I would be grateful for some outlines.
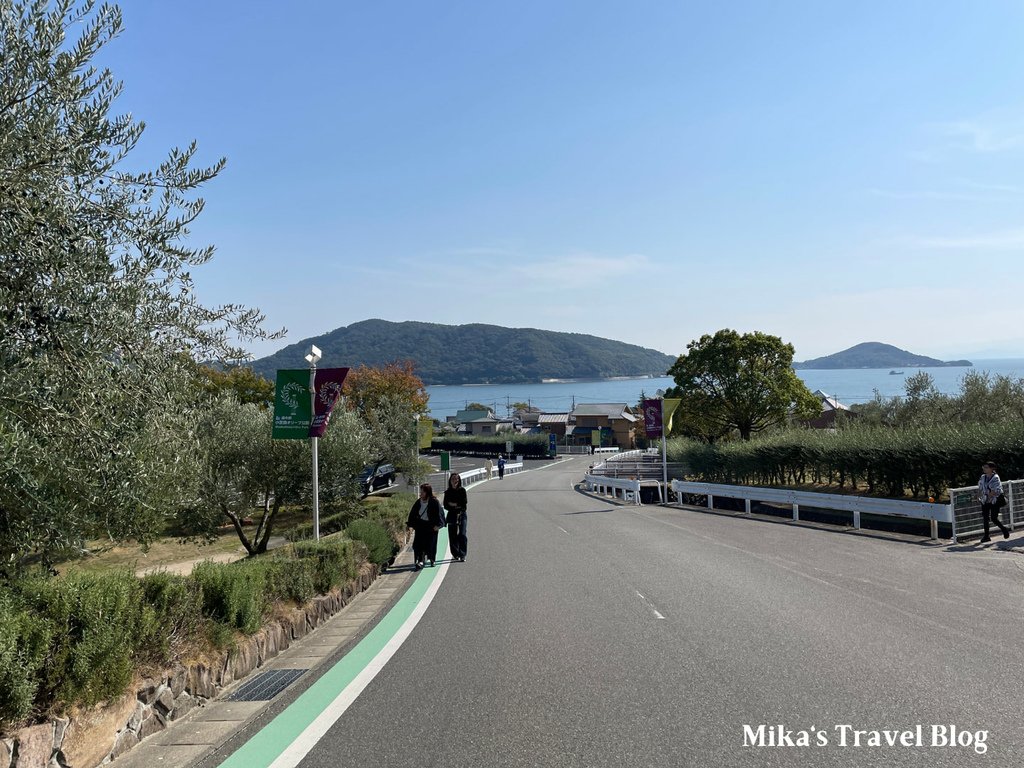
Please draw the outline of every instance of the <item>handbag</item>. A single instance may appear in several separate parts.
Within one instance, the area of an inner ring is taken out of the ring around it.
[[[1007,505],[1006,499],[1004,494],[999,494],[994,503],[995,509],[1000,509]]]

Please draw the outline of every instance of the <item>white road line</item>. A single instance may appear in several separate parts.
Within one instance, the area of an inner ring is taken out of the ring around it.
[[[569,532],[565,529],[559,526],[555,526],[561,531],[567,535],[569,535]]]
[[[637,597],[638,596],[644,604],[653,614],[657,619],[665,619],[665,616],[658,611],[650,600],[646,598],[643,594],[636,590]]]
[[[356,677],[321,713],[270,766],[270,768],[293,768],[298,765],[349,707],[403,644],[424,614],[437,593],[450,564],[446,561],[438,567],[439,572],[427,589],[423,597],[396,633]]]

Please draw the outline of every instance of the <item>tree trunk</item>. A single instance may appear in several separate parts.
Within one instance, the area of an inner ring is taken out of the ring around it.
[[[227,505],[222,503],[221,506],[222,512],[230,519],[241,542],[249,555],[254,554],[253,546],[245,534],[239,517],[228,508]]]

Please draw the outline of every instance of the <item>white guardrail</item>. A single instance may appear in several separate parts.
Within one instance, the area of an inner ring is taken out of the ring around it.
[[[598,475],[585,474],[584,483],[587,490],[605,495],[610,495],[616,498],[621,498],[628,503],[640,505],[640,481],[627,479],[615,478]]]
[[[715,496],[745,500],[745,513],[750,514],[752,501],[792,505],[792,519],[799,520],[800,506],[849,512],[853,513],[853,528],[860,528],[860,514],[865,513],[915,519],[930,520],[931,538],[938,539],[938,522],[954,523],[952,504],[906,501],[757,487],[753,486],[735,486],[673,480],[670,487],[677,494],[691,494],[707,496],[707,508],[712,508]],[[954,540],[957,531],[954,527]]]
[[[459,473],[465,488],[474,483],[497,477],[499,473],[496,466],[492,468],[489,477],[487,467],[480,468]],[[524,470],[524,463],[518,462],[516,463],[506,463],[504,470],[506,475],[516,473]]]
[[[959,488],[949,489],[948,493],[952,509],[953,537],[977,535],[983,532],[982,513],[978,485]],[[999,518],[1012,530],[1024,525],[1024,480],[1001,481],[1007,504],[1000,512]]]

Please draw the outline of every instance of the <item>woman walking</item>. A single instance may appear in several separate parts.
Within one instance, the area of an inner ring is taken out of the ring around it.
[[[430,559],[430,563],[433,567],[436,556],[437,533],[440,529],[442,522],[442,515],[440,503],[433,494],[432,485],[424,483],[420,485],[419,497],[413,504],[410,511],[407,524],[414,532],[413,548],[415,565],[417,571],[424,567],[426,559]]]
[[[452,473],[443,497],[443,506],[447,513],[449,544],[454,560],[465,562],[467,551],[467,514],[468,498],[466,490],[462,485],[461,476],[457,473]]]
[[[999,519],[999,509],[1005,505],[1005,498],[1002,491],[1001,482],[993,462],[986,462],[982,467],[983,473],[979,481],[979,498],[982,503],[982,514],[984,529],[984,534],[979,543],[985,543],[991,541],[989,534],[990,528],[990,521],[995,523],[1002,531],[1004,539],[1009,538],[1010,532]]]

